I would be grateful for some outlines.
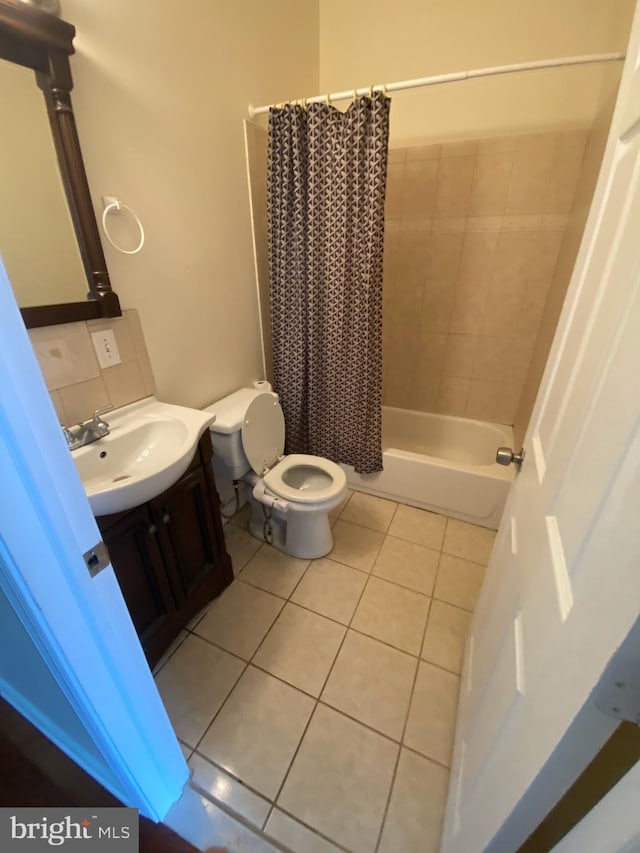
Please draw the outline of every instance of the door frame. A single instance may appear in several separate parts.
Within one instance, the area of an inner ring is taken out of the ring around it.
[[[46,707],[37,707],[15,686],[0,680],[0,691],[11,704],[119,799],[153,820],[160,821],[181,794],[190,772],[156,688],[111,565],[91,577],[82,556],[100,541],[100,534],[70,454],[0,258],[0,496],[0,584],[22,624],[117,782],[100,775],[100,766],[82,751],[48,718]]]
[[[640,846],[640,831],[638,825],[637,808],[640,797],[640,762],[638,762],[606,795],[553,849],[552,853],[582,853],[586,850],[607,850],[611,853],[636,853]]]

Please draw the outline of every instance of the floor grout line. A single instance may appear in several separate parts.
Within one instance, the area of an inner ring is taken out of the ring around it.
[[[434,598],[441,602],[463,610],[468,613],[473,613],[474,611],[462,605],[443,598],[438,597],[435,593],[435,589],[440,563],[440,558],[438,561],[438,565],[434,579],[434,587],[432,593],[427,593],[384,576],[373,573],[377,563],[376,557],[376,564],[373,565],[371,571],[367,572],[347,564],[332,560],[336,564],[359,572],[368,578],[372,577],[391,584],[398,587],[428,598]],[[311,607],[292,600],[291,597],[304,577],[304,574],[296,584],[296,586],[289,597],[285,598],[282,594],[278,593],[259,585],[254,581],[248,580],[238,576],[233,580],[240,580],[241,582],[261,591],[265,592],[286,602],[290,601],[300,607],[317,612]],[[324,614],[320,614],[333,621],[343,624],[338,620]],[[195,629],[183,629],[194,633]],[[442,552],[439,552],[440,557],[445,556]],[[325,557],[317,559],[329,559],[329,557]],[[203,621],[199,620],[198,624]]]
[[[378,834],[377,842],[375,846],[375,853],[378,853],[384,832],[387,818],[396,781],[399,764],[406,733],[409,718],[413,702],[418,675],[420,668],[420,659],[419,657],[415,672],[402,730],[400,747],[397,755],[393,773]],[[431,610],[432,602],[430,600],[429,609],[425,623],[420,650],[422,652]]]
[[[237,782],[249,791],[259,797],[266,802],[271,804],[274,802],[266,795],[253,787],[238,776],[221,765],[215,760],[208,756],[204,753],[194,749],[192,755],[195,754],[202,759],[233,780]],[[218,800],[215,795],[211,795],[214,799]]]
[[[197,751],[200,745],[206,736],[209,730],[219,715],[233,691],[248,668],[249,664],[245,662],[245,665],[235,681],[234,681],[217,711],[215,713],[209,723],[205,728],[201,736],[194,747],[194,751]]]
[[[366,637],[382,644],[389,648],[412,657],[417,660],[416,673],[419,668],[420,661],[423,661],[450,674],[460,677],[460,674],[446,668],[432,661],[422,658],[422,654],[424,649],[424,640],[429,621],[429,617],[431,612],[432,602],[432,598],[422,593],[416,593],[430,599],[429,607],[426,620],[420,647],[418,654],[413,653],[401,648],[352,626],[353,621],[359,605],[368,585],[368,579],[376,576],[369,574],[364,586],[361,592],[350,619],[347,624],[340,622],[322,614],[304,605],[297,604],[296,602],[290,602],[290,598],[286,599],[279,595],[274,595],[283,601],[288,602],[305,610],[326,619],[343,628],[346,628],[345,633],[328,674],[318,696],[313,694],[277,675],[254,662],[255,657],[271,630],[278,620],[283,610],[285,605],[279,611],[252,655],[248,660],[234,653],[217,643],[199,634],[195,631],[196,625],[190,633],[194,633],[196,637],[204,641],[226,653],[231,655],[242,662],[244,666],[243,670],[224,700],[211,722],[198,742],[198,744],[194,749],[196,750],[213,722],[220,712],[238,682],[248,667],[250,665],[262,672],[275,678],[282,683],[299,691],[305,695],[313,699],[316,703],[320,701],[320,698],[333,669],[338,656],[346,639],[349,630],[353,631],[358,634]],[[380,734],[384,734],[360,721],[341,711],[340,712],[346,716]],[[381,550],[383,542],[380,547],[376,556],[376,561]],[[242,580],[242,582],[252,586],[254,585]],[[255,587],[262,591],[266,591],[259,587]],[[392,738],[388,738],[393,741],[399,743]],[[208,614],[204,613],[203,619]],[[436,579],[439,567],[436,571]],[[183,640],[177,648],[182,645]],[[172,653],[171,658],[175,652],[177,649]],[[199,620],[198,625],[203,620]],[[324,702],[329,707],[333,707]],[[397,587],[402,585],[395,584]]]
[[[275,678],[290,687],[300,690],[282,679],[267,672],[253,662],[257,654],[276,623],[289,599],[284,599],[285,603],[276,616],[265,633],[242,672],[240,678],[245,673],[249,666],[253,666],[258,669]],[[292,758],[275,797],[272,801],[273,805],[267,818],[267,822],[283,787],[290,769],[311,721],[319,700],[302,690],[300,691],[314,700],[315,704],[310,714]],[[209,729],[226,703],[233,689],[227,695],[216,715],[207,728]],[[206,731],[198,743],[198,747],[206,734]],[[235,682],[234,686],[235,687],[240,679]]]
[[[185,628],[180,630],[185,632],[186,634],[161,664],[160,662],[166,653],[164,653],[151,670],[152,677],[155,679],[159,673],[163,670],[166,665],[176,653],[191,633]]]
[[[434,592],[430,594],[423,592],[396,582],[385,577],[371,573],[360,572],[369,578],[372,577],[400,588],[414,593],[423,597],[439,601],[439,602],[461,610],[468,614],[473,614],[474,611],[461,605],[439,597],[435,595],[435,585],[437,581],[437,576],[439,569],[439,562],[436,574],[434,581]],[[234,579],[246,585],[277,598],[286,603],[290,603],[296,606],[321,616],[336,624],[348,627],[350,627],[350,623],[341,622],[337,619],[319,611],[310,606],[291,599],[291,597],[285,598],[280,594],[271,591],[257,585],[256,583],[238,577]],[[208,614],[204,614],[203,616],[194,627],[190,629],[186,628],[182,629],[188,633],[194,634],[202,639],[208,639],[198,633],[197,628]],[[355,628],[352,630],[357,630],[361,633],[365,633]],[[295,587],[291,594],[292,596],[295,591]],[[383,639],[378,641],[385,642]],[[388,646],[393,644],[386,643]],[[407,650],[400,649],[402,652]],[[347,564],[338,564],[342,566]],[[365,586],[368,584],[365,581]],[[214,641],[206,640],[210,642]],[[399,647],[391,646],[395,648]]]
[[[304,570],[286,597],[280,593],[275,593],[241,577],[242,573],[266,544],[260,545],[246,561],[234,579],[262,592],[269,594],[281,600],[282,604],[251,656],[248,660],[197,633],[197,629],[210,611],[210,606],[192,627],[184,629],[186,633],[182,640],[155,674],[159,674],[191,634],[201,640],[239,660],[244,666],[226,694],[220,706],[193,747],[184,742],[184,744],[191,752],[189,760],[196,755],[233,779],[270,805],[267,815],[261,827],[249,821],[247,825],[263,833],[276,808],[319,837],[350,853],[347,848],[307,824],[278,804],[278,799],[281,795],[311,724],[321,705],[392,743],[398,748],[390,785],[375,848],[376,853],[380,846],[396,781],[400,758],[403,748],[445,769],[450,773],[450,768],[441,762],[404,743],[411,707],[413,703],[420,664],[423,662],[460,679],[461,674],[423,657],[426,634],[430,621],[434,599],[469,613],[474,612],[455,603],[438,598],[434,593],[440,571],[442,558],[446,554],[453,557],[457,555],[443,551],[444,544],[449,524],[452,519],[445,516],[445,525],[440,550],[389,532],[402,503],[394,501],[395,508],[384,531],[354,522],[343,519],[342,514],[357,491],[353,491],[341,509],[337,519],[381,535],[381,540],[376,550],[371,568],[367,570],[350,565],[334,558],[329,554],[325,558],[336,564],[359,572],[366,577],[349,620],[346,624],[298,602],[292,601],[292,597],[305,577],[313,560],[309,560]],[[261,793],[223,768],[199,750],[203,740],[229,700],[231,695],[246,672],[250,665],[313,700],[313,707],[293,754],[289,762],[281,783],[273,799]],[[333,672],[350,630],[410,657],[415,661],[415,670],[400,739],[399,741],[323,700],[322,695]],[[295,685],[254,663],[254,659],[280,617],[287,602],[328,620],[344,629],[342,638],[317,696]],[[407,651],[356,628],[352,627],[355,617],[372,577],[429,599],[428,607],[419,650],[416,654]],[[388,536],[407,542],[428,550],[437,551],[439,555],[431,595],[384,577],[373,574]],[[224,806],[224,802],[212,797],[214,801]],[[227,807],[232,815],[240,814]],[[485,563],[475,563],[482,566],[486,569]]]
[[[353,628],[342,625],[340,626],[346,628],[344,639],[338,648],[334,661],[324,682],[319,695],[314,694],[276,674],[268,670],[253,660],[247,661],[230,652],[209,640],[204,640],[216,648],[233,656],[245,665],[241,674],[225,698],[225,703],[246,669],[250,666],[266,675],[270,676],[284,685],[297,691],[314,701],[314,703],[323,705],[337,712],[397,745],[404,745],[402,740],[393,737],[330,703],[322,698],[322,693],[331,674],[334,665],[345,641],[349,631],[381,643],[391,650],[396,651],[415,660],[417,673],[420,663],[425,663],[446,673],[461,678],[460,674],[431,661],[422,659],[416,655],[384,642]],[[216,764],[216,762],[204,753],[199,751],[199,746],[203,738],[198,741],[198,746],[194,747],[183,741],[185,746],[201,755],[211,763]],[[220,768],[247,787],[251,787],[242,780],[222,768]],[[418,750],[414,750],[425,757],[430,758]],[[261,793],[262,798],[267,796]],[[437,763],[437,759],[431,759]]]
[[[253,835],[274,845],[280,850],[294,852],[286,845],[264,832],[264,829],[252,822],[242,814],[229,806],[227,803],[214,797],[210,792],[193,781],[193,777],[191,777],[188,783],[192,790],[212,803],[236,822],[240,824],[250,831]]]
[[[314,707],[310,715],[305,728],[295,750],[274,800],[274,807],[283,790],[292,768],[312,721],[316,715],[317,709],[320,704],[320,699],[333,670],[337,659],[344,644],[345,639],[348,633],[349,625],[347,627],[332,662],[315,702]],[[368,579],[361,592],[349,624],[350,625],[356,612],[368,583]],[[380,548],[383,546],[381,542]]]
[[[315,835],[328,842],[333,846],[345,853],[354,853],[351,849],[334,840],[329,836],[315,829],[309,824],[305,822],[283,807],[274,804],[272,811],[277,809]]]

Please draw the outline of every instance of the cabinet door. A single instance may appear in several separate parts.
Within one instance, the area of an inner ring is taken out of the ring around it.
[[[166,555],[172,554],[174,558],[173,566],[166,560],[178,606],[197,595],[198,600],[202,599],[202,605],[221,592],[226,585],[224,569],[220,557],[205,474],[200,466],[184,477],[170,489],[151,503],[151,511],[159,530],[163,551]]]
[[[145,505],[124,514],[116,520],[102,525],[98,519],[102,534],[109,551],[113,567],[133,622],[147,656],[155,657],[155,648],[160,649],[170,641],[175,619],[176,602],[168,580],[158,542],[157,526],[153,521]]]

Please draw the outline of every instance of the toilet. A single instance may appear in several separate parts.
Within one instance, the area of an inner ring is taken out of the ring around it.
[[[284,455],[285,421],[277,393],[243,387],[206,408],[217,416],[210,428],[214,452],[214,471],[224,478],[246,482],[251,486],[250,499],[252,514],[249,531],[257,538],[272,544],[286,553],[299,558],[311,559],[327,555],[334,545],[328,515],[343,499],[347,490],[346,475],[338,465],[322,457],[303,454]]]

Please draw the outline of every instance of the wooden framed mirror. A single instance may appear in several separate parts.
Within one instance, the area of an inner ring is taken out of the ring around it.
[[[111,288],[82,158],[70,96],[73,84],[68,57],[74,52],[75,29],[71,24],[16,0],[0,0],[0,57],[2,80],[14,99],[14,109],[5,112],[5,121],[14,125],[24,113],[34,115],[44,106],[44,111],[35,118],[45,126],[47,117],[50,134],[41,128],[34,134],[30,125],[15,130],[13,147],[0,153],[7,171],[2,183],[9,186],[0,203],[5,206],[5,216],[0,215],[0,246],[27,328],[122,315],[118,299]],[[31,192],[58,183],[59,198],[48,195],[39,202]],[[28,75],[40,105],[26,105],[35,95],[25,89],[16,94],[13,85],[28,86],[20,76]],[[48,161],[51,174],[43,179],[34,166]],[[48,137],[37,144],[53,146],[49,152],[35,148],[35,135]],[[75,276],[78,280],[74,291],[68,291],[66,279]],[[29,176],[30,186],[20,183],[22,169]],[[24,300],[17,284],[22,276],[24,280]],[[56,293],[56,275],[65,281]],[[44,237],[44,248],[37,243],[38,233]],[[45,96],[43,105],[37,89]]]

